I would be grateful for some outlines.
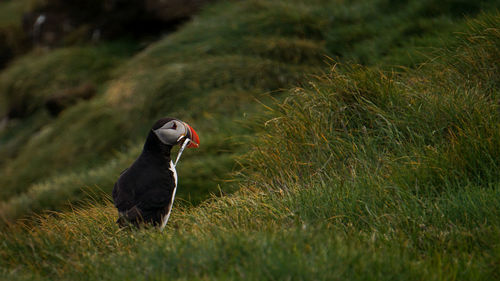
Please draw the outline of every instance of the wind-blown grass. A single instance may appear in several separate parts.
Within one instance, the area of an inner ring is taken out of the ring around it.
[[[203,279],[217,280],[224,279],[274,280],[279,279],[387,280],[496,280],[499,276],[498,268],[500,237],[499,151],[498,70],[498,48],[500,23],[498,13],[491,13],[470,22],[471,28],[458,38],[454,48],[444,49],[441,57],[417,70],[410,69],[399,73],[385,72],[377,68],[345,64],[334,65],[329,73],[315,78],[308,84],[290,91],[287,99],[269,107],[269,116],[250,152],[242,160],[246,168],[242,189],[232,195],[212,198],[195,207],[177,205],[165,233],[160,233],[155,229],[119,230],[114,222],[116,213],[111,203],[97,204],[77,210],[40,217],[37,226],[27,227],[17,224],[1,234],[0,266],[5,277],[71,280],[115,280],[131,278],[140,280]]]
[[[89,189],[81,186],[81,176],[113,165],[114,158],[121,153],[133,156],[131,151],[138,151],[150,125],[159,117],[174,116],[189,122],[201,135],[203,144],[198,151],[186,154],[179,172],[183,187],[180,196],[194,203],[200,202],[210,193],[229,192],[235,189],[236,185],[222,184],[234,170],[237,158],[248,150],[246,136],[253,136],[258,128],[252,125],[260,110],[255,98],[267,103],[269,96],[280,99],[284,89],[305,83],[311,75],[323,72],[330,58],[374,65],[383,61],[389,64],[396,62],[413,67],[427,58],[402,51],[416,42],[435,42],[450,30],[460,30],[464,14],[473,17],[482,10],[498,7],[497,1],[478,1],[471,3],[460,1],[413,1],[403,4],[385,0],[363,1],[256,1],[222,2],[209,6],[198,16],[175,32],[157,41],[124,62],[136,50],[134,45],[109,44],[59,49],[39,57],[32,54],[17,60],[1,74],[0,100],[25,103],[32,114],[20,120],[12,121],[0,134],[1,194],[3,210],[19,210],[15,216],[2,214],[11,221],[32,210],[59,210],[68,207],[66,203],[84,199],[86,192],[71,193],[72,198],[65,198],[65,186],[76,185],[71,190]],[[98,95],[93,100],[79,103],[65,110],[57,118],[51,119],[41,106],[46,96],[53,92],[89,80],[98,86]],[[109,193],[117,173],[101,173],[109,177],[104,180],[99,177],[85,176],[85,183]],[[56,199],[45,205],[31,192],[48,183]],[[30,202],[40,207],[33,208],[20,204],[30,194]],[[124,162],[116,170],[124,169],[128,164]]]

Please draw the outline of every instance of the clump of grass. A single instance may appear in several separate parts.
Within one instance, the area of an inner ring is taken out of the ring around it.
[[[2,116],[9,114],[11,118],[25,117],[37,110],[42,108],[47,97],[67,88],[75,87],[84,83],[90,83],[99,85],[111,77],[110,70],[117,66],[126,55],[130,53],[130,47],[120,46],[116,44],[105,44],[98,47],[76,47],[59,49],[46,54],[41,50],[37,50],[21,58],[0,75],[0,97],[2,101]]]
[[[35,135],[31,135],[29,141],[25,144],[17,157],[7,163],[2,172],[1,184],[10,187],[2,190],[1,196],[4,200],[16,194],[26,191],[35,179],[41,179],[69,169],[77,170],[78,166],[81,170],[84,162],[86,167],[101,164],[93,159],[102,154],[112,155],[113,151],[109,151],[109,144],[121,144],[120,132],[126,128],[114,118],[116,112],[102,105],[96,106],[99,100],[83,102],[74,107],[71,111],[63,114],[68,114],[67,118],[62,118],[50,125],[46,125]],[[90,124],[94,124],[95,130],[91,139],[85,129]],[[87,114],[89,110],[93,110],[91,114]],[[43,149],[39,148],[43,144]],[[61,134],[62,130],[66,133]]]
[[[112,77],[111,71],[127,56],[131,53],[134,48],[132,44],[107,43],[96,46],[77,47],[60,49],[44,55],[42,51],[35,51],[17,60],[7,69],[0,74],[0,116],[7,121],[6,126],[0,130],[0,145],[1,186],[10,186],[2,190],[7,192],[0,197],[5,199],[7,194],[14,194],[20,191],[27,189],[34,178],[40,179],[41,175],[50,176],[49,170],[51,163],[55,164],[58,160],[54,158],[48,161],[47,156],[58,156],[63,158],[67,151],[76,148],[76,146],[62,148],[62,146],[49,148],[51,143],[56,144],[53,140],[63,132],[78,129],[78,124],[90,119],[97,120],[96,115],[106,115],[95,107],[90,115],[83,117],[82,110],[76,110],[70,119],[62,122],[66,130],[52,124],[54,120],[47,112],[45,103],[49,97],[56,95],[62,91],[84,85],[95,85],[98,93],[102,92],[104,86],[102,82]],[[80,109],[89,109],[88,105],[77,104]],[[72,163],[63,161],[56,169]],[[75,139],[75,135],[66,137]],[[78,136],[86,140],[87,136]],[[104,128],[102,124],[96,127]]]
[[[24,217],[28,214],[36,213],[40,213],[45,210],[54,210],[77,205],[82,201],[86,201],[92,199],[97,203],[107,202],[109,193],[114,184],[114,178],[108,176],[111,174],[118,174],[128,166],[141,151],[136,150],[131,150],[128,154],[118,154],[115,159],[103,165],[98,166],[93,169],[87,169],[78,173],[71,173],[37,184],[31,186],[27,191],[12,197],[8,200],[0,203],[0,212],[3,223],[8,223]]]
[[[293,96],[287,99],[274,110],[276,116],[265,124],[273,134],[262,136],[267,142],[256,151],[256,157],[252,164],[263,176],[256,180],[273,186],[278,182],[299,182],[306,178],[320,176],[326,173],[328,177],[344,178],[349,175],[355,176],[359,168],[377,171],[385,171],[388,177],[403,167],[408,176],[415,179],[406,183],[409,187],[422,186],[430,190],[443,188],[448,184],[466,184],[470,181],[481,186],[493,185],[499,177],[499,117],[496,104],[491,97],[497,96],[498,58],[497,46],[499,21],[494,15],[485,15],[480,23],[473,23],[471,33],[461,39],[462,44],[452,53],[448,50],[443,51],[446,59],[432,63],[416,72],[410,71],[403,74],[405,81],[401,82],[401,74],[385,73],[375,69],[356,66],[334,66],[331,75],[320,78],[305,89],[298,88]],[[401,165],[397,168],[386,163],[392,161]],[[470,46],[471,41],[484,46]],[[377,164],[371,167],[365,166],[366,162]]]

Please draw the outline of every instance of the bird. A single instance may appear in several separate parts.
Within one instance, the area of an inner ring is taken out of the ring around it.
[[[117,223],[120,227],[133,226],[138,227],[150,225],[164,229],[169,219],[177,187],[177,174],[175,165],[171,158],[171,150],[176,145],[182,145],[181,149],[178,154],[177,161],[185,147],[190,148],[197,148],[200,142],[198,135],[192,127],[179,119],[167,117],[156,121],[149,132],[141,153],[131,166],[123,171],[120,175],[114,186],[112,193],[114,204],[118,211],[118,218]]]

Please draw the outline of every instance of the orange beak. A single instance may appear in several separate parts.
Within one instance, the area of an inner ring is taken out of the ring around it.
[[[199,147],[200,142],[199,139],[198,135],[194,129],[189,125],[186,123],[184,123],[188,126],[190,133],[190,140],[191,140],[187,148],[195,148]]]

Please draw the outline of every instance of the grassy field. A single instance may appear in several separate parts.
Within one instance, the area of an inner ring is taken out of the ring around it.
[[[0,249],[0,273],[5,279],[112,280],[230,279],[275,280],[500,280],[500,168],[500,120],[499,105],[500,19],[497,1],[356,1],[266,1],[222,2],[210,6],[176,32],[142,49],[137,43],[104,42],[99,45],[61,48],[40,56],[35,52],[18,59],[0,74],[1,113],[25,101],[26,117],[10,122],[0,133],[0,215],[4,220]],[[151,122],[163,115],[175,116],[190,123],[200,133],[201,149],[185,153],[180,165],[180,195],[165,234],[153,229],[124,231],[115,226],[116,212],[107,195],[118,175],[138,154]],[[49,116],[44,107],[45,99],[55,92],[86,83],[98,84],[96,97],[69,107],[56,117]]]

